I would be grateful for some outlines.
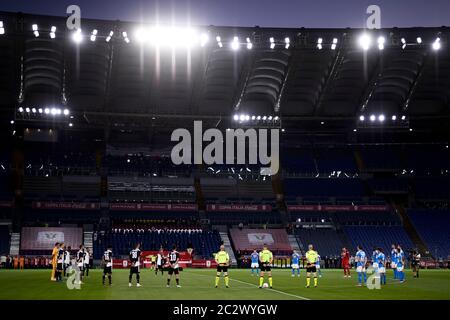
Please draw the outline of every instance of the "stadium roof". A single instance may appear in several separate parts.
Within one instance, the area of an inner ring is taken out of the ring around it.
[[[283,122],[284,127],[313,124],[333,123],[336,128],[352,129],[362,125],[382,125],[401,128],[416,120],[448,123],[450,92],[450,52],[448,48],[449,29],[445,27],[370,30],[352,29],[321,29],[243,28],[210,26],[184,27],[153,26],[130,22],[95,20],[82,20],[80,33],[67,30],[65,18],[0,12],[0,106],[2,114],[15,114],[16,119],[45,121],[45,108],[65,109],[90,123],[129,124],[136,126],[179,124],[194,119],[203,119],[214,124],[252,121]]]

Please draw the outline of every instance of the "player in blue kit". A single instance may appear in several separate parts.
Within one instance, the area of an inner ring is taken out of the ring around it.
[[[404,267],[405,265],[405,255],[400,245],[398,245],[397,248],[397,276],[400,281],[400,283],[404,283],[405,279]]]
[[[381,285],[386,284],[386,258],[382,248],[378,248],[378,254],[376,258],[376,260],[378,263],[378,273],[380,277],[380,281]]]
[[[254,271],[257,276],[259,273],[259,255],[257,251],[255,249],[251,255],[251,273],[253,277],[254,273]]]
[[[397,270],[397,250],[395,245],[393,244],[392,243],[391,250],[391,268],[393,269],[394,275],[394,279],[398,279]]]
[[[297,276],[300,277],[300,263],[301,255],[295,250],[294,249],[291,259],[291,263],[292,277],[296,276],[295,275],[295,271],[297,271]]]
[[[367,257],[365,252],[363,251],[361,246],[357,246],[357,252],[355,256],[356,266],[357,266],[358,280],[358,286],[362,286],[363,276],[364,278],[364,284],[366,284],[367,280],[366,265],[367,261]]]
[[[375,272],[378,272],[378,264],[377,259],[378,253],[379,253],[377,248],[373,248],[372,257],[371,262],[372,260],[372,267],[374,268]]]

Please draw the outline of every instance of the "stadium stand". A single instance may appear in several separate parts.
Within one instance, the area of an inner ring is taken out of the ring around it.
[[[276,210],[271,212],[212,212],[208,212],[206,216],[210,221],[211,224],[216,225],[238,225],[241,223],[245,225],[277,225],[281,224],[281,219],[279,214]]]
[[[414,245],[406,233],[404,229],[400,226],[345,226],[344,230],[347,236],[351,241],[354,247],[361,245],[368,253],[374,248],[381,247],[385,253],[389,253],[392,244],[400,244],[404,251],[414,249]]]
[[[173,245],[177,245],[178,250],[185,251],[190,247],[195,249],[194,255],[204,258],[211,258],[220,245],[220,234],[216,231],[204,231],[197,229],[191,229],[181,228],[181,229],[145,230],[141,229],[112,230],[108,232],[98,234],[94,246],[94,255],[97,259],[101,257],[107,246],[111,245],[116,254],[122,256],[127,256],[129,252],[138,242],[147,250],[158,250],[162,247],[169,250]]]
[[[437,258],[447,258],[450,254],[450,238],[449,234],[450,222],[449,210],[416,209],[409,209],[408,213],[416,229],[427,246],[429,251]]]
[[[319,253],[322,257],[331,256],[338,254],[341,250],[345,246],[336,230],[329,228],[298,228],[294,230],[298,241],[302,244],[301,248],[306,252],[308,244],[313,244],[315,248]]]

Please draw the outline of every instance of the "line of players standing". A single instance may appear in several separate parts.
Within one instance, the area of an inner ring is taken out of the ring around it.
[[[391,264],[390,265],[394,272],[394,279],[399,280],[402,284],[405,280],[405,276],[404,269],[406,261],[405,254],[400,245],[392,245],[390,258]],[[372,264],[371,266],[377,277],[380,277],[380,284],[382,285],[386,284],[386,270],[387,258],[382,248],[374,248],[372,255]],[[363,250],[362,246],[357,246],[357,251],[355,257],[355,261],[356,271],[358,275],[358,286],[361,286],[367,282],[367,270],[368,260],[367,255]],[[352,277],[350,271],[352,267],[350,260],[350,252],[345,248],[343,248],[341,254],[342,267],[344,271],[344,277],[348,278]],[[300,277],[300,262],[302,257],[300,253],[294,250],[291,259],[291,266],[292,278],[296,275]],[[258,274],[258,270],[261,262],[260,254],[255,249],[250,256],[251,262],[251,275]],[[314,266],[314,273],[317,272],[319,277],[322,277],[322,273],[320,267],[320,263],[321,259],[319,254],[315,251],[314,259],[310,261],[307,256],[306,259],[310,267]],[[415,262],[418,266],[418,260],[420,260],[420,254],[415,254]],[[415,268],[414,273],[414,277],[419,277],[418,268]],[[313,249],[310,244],[309,252]]]
[[[156,259],[155,274],[156,276],[159,271],[163,276],[164,270],[168,271],[167,283],[166,286],[170,288],[170,283],[173,276],[175,275],[176,287],[181,287],[179,275],[180,269],[179,263],[180,255],[175,245],[172,250],[166,257],[162,248],[159,251]],[[136,287],[141,287],[140,278],[141,256],[140,243],[137,243],[134,249],[131,250],[129,254],[130,265],[129,282],[129,287],[132,287],[133,277],[134,276],[136,280]],[[102,259],[103,269],[104,267],[102,280],[104,285],[107,276],[110,286],[112,283],[112,277],[113,255],[111,246],[109,246],[103,255]]]
[[[52,253],[52,270],[51,281],[62,281],[62,277],[67,275],[67,270],[71,267],[73,263],[71,255],[71,250],[72,250],[70,246],[66,247],[64,243],[55,243]],[[82,283],[82,276],[89,276],[90,262],[90,251],[81,244],[78,251],[75,256],[75,263],[80,272],[80,283]]]
[[[391,259],[391,267],[394,273],[394,279],[399,280],[402,284],[405,280],[405,275],[404,270],[406,262],[405,254],[400,245],[395,245],[393,244],[391,248],[390,261]],[[371,266],[377,277],[379,277],[381,286],[386,284],[386,276],[387,258],[382,248],[374,248],[371,259],[372,263]],[[367,282],[367,274],[368,256],[361,246],[357,246],[357,251],[355,256],[356,270],[358,277],[358,286],[364,286]],[[343,248],[341,256],[342,260],[342,264],[344,271],[344,277],[351,277],[350,272],[351,265],[350,264],[349,253],[347,249]]]

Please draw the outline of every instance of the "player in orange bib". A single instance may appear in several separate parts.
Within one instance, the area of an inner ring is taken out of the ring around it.
[[[59,243],[55,243],[55,245],[52,251],[52,266],[51,281],[56,281],[56,275],[57,261],[57,257],[59,249],[60,244]]]

